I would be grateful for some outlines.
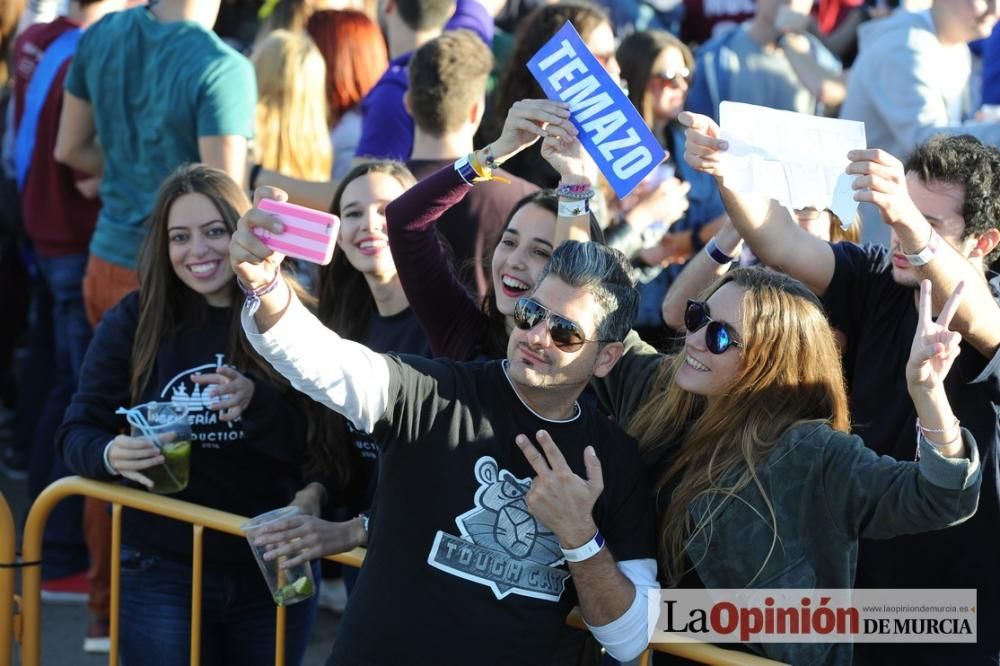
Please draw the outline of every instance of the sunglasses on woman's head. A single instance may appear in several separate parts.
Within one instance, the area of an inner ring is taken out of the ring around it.
[[[651,77],[665,84],[675,88],[679,86],[681,80],[684,80],[689,86],[691,82],[691,72],[686,67],[676,71],[668,70],[659,71],[651,73]]]
[[[718,355],[722,354],[731,347],[743,348],[743,344],[735,339],[735,331],[727,324],[711,319],[707,303],[693,300],[688,300],[684,321],[687,331],[693,333],[706,326],[705,340],[706,346],[711,353]]]
[[[598,340],[588,340],[580,327],[570,320],[548,309],[529,297],[521,297],[515,304],[513,315],[515,325],[522,330],[530,330],[543,321],[547,320],[549,333],[555,346],[564,351],[572,353],[578,351],[586,342],[602,342]]]

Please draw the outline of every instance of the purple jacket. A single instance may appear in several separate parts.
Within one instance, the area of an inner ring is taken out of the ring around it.
[[[408,86],[407,68],[413,53],[409,52],[391,60],[388,69],[360,103],[363,120],[362,133],[355,155],[407,161],[412,153],[414,125],[403,104],[403,98]],[[476,0],[457,0],[456,12],[445,26],[446,30],[468,29],[478,35],[489,47],[492,43],[494,28],[492,18],[483,6]]]

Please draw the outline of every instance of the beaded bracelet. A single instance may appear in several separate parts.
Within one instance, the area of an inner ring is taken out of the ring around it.
[[[924,433],[945,434],[952,431],[956,428],[960,428],[960,422],[956,417],[954,422],[951,426],[940,429],[927,428],[921,424],[919,417],[916,420],[916,425],[918,432]],[[960,429],[958,434],[961,434]],[[945,446],[944,444],[939,446]]]
[[[592,198],[596,195],[596,191],[588,184],[580,184],[576,185],[560,185],[556,190],[558,197],[574,200],[588,200]]]
[[[246,297],[246,301],[244,306],[248,309],[251,316],[256,312],[260,305],[260,301],[261,297],[268,294],[274,290],[279,283],[281,275],[280,266],[271,281],[262,287],[257,288],[253,288],[245,284],[241,279],[237,277],[237,284]]]

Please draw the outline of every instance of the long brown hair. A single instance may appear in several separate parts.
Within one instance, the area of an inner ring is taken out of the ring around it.
[[[484,257],[487,286],[486,294],[481,303],[481,310],[487,316],[488,322],[479,344],[479,351],[489,358],[502,358],[506,356],[509,336],[506,327],[506,317],[497,307],[495,290],[492,277],[492,257],[503,236],[517,212],[528,205],[535,205],[557,216],[558,210],[558,195],[554,189],[540,189],[526,195],[512,207],[506,220],[489,245],[492,249],[488,256]],[[605,235],[592,211],[589,218],[590,240],[605,245]]]
[[[318,276],[319,317],[324,324],[344,338],[359,341],[365,336],[370,315],[375,309],[375,302],[364,275],[350,264],[344,252],[338,251],[329,265],[321,268]],[[395,179],[406,190],[416,184],[416,179],[403,163],[391,160],[374,160],[357,165],[348,172],[338,186],[329,211],[339,216],[341,212],[341,201],[347,186],[356,179],[372,174],[385,174]]]
[[[629,99],[651,129],[654,125],[653,101],[647,90],[654,62],[665,49],[674,48],[680,52],[686,68],[693,74],[695,63],[691,50],[681,41],[671,33],[661,30],[648,30],[630,34],[621,43],[616,52],[622,78],[627,83]],[[657,138],[662,141],[662,137]]]
[[[320,269],[318,280],[318,315],[323,324],[346,339],[361,341],[366,334],[371,313],[375,311],[376,305],[364,275],[352,266],[342,251],[338,251],[330,264]],[[316,403],[307,406],[314,429],[310,438],[307,472],[327,474],[342,488],[347,487],[356,472],[351,457],[352,437],[344,417]],[[334,196],[330,212],[340,216],[342,197],[347,186],[356,179],[374,173],[386,174],[394,178],[406,189],[414,185],[417,181],[404,164],[390,160],[377,160],[360,164],[351,169],[340,183]]]
[[[831,329],[818,299],[801,283],[785,275],[762,268],[734,269],[711,285],[701,296],[706,299],[728,282],[743,287],[743,341],[741,369],[727,391],[710,399],[684,391],[673,380],[684,359],[684,353],[664,359],[643,406],[635,413],[629,429],[648,458],[655,458],[682,438],[675,459],[654,487],[657,493],[672,479],[677,484],[661,519],[661,558],[670,583],[676,584],[684,573],[684,552],[694,538],[709,538],[714,516],[725,498],[735,496],[754,483],[769,510],[773,538],[770,552],[758,571],[762,572],[777,542],[777,523],[771,502],[757,475],[757,468],[789,429],[806,422],[826,423],[844,433],[849,430],[849,413],[840,356]],[[698,500],[708,501],[710,508],[694,523],[688,509]]]
[[[200,326],[207,318],[209,307],[205,298],[187,287],[176,274],[169,259],[167,220],[174,202],[184,195],[195,193],[205,196],[213,203],[229,233],[234,233],[239,217],[252,206],[243,191],[224,171],[198,164],[190,164],[181,167],[165,179],[161,185],[149,220],[147,233],[138,255],[139,299],[139,318],[135,334],[131,361],[130,394],[133,404],[138,402],[150,379],[159,349],[159,341],[185,328]],[[235,279],[230,284],[229,324],[227,334],[226,355],[230,362],[243,371],[249,371],[273,384],[286,387],[288,383],[257,355],[241,331],[240,316],[243,298]]]
[[[265,168],[299,179],[317,181],[325,180],[330,176],[333,159],[327,120],[327,102],[323,87],[326,79],[326,64],[320,52],[307,34],[276,30],[266,37],[257,45],[251,58],[255,71],[258,89],[258,99],[255,111],[255,134],[254,149],[256,161]]]

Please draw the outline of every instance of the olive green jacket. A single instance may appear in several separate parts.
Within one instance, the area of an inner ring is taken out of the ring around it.
[[[920,462],[900,462],[888,456],[877,456],[859,437],[836,431],[827,425],[812,423],[789,429],[757,472],[775,510],[778,540],[769,560],[773,537],[768,509],[756,486],[751,484],[735,498],[704,498],[688,508],[693,523],[708,511],[710,502],[722,503],[710,532],[689,544],[688,555],[706,588],[745,588],[752,582],[753,588],[850,588],[854,585],[859,537],[881,538],[939,529],[962,522],[976,513],[981,477],[977,447],[969,431],[962,431],[971,459],[945,459],[925,439],[920,442]],[[626,354],[605,380],[595,381],[595,389],[603,405],[624,428],[646,396],[663,356],[631,334],[626,341]],[[851,664],[851,645],[823,644],[759,644],[752,646],[767,657],[795,664]]]

